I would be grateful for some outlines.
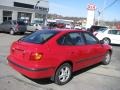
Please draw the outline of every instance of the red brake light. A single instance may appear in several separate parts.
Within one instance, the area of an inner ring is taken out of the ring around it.
[[[96,36],[98,33],[95,34],[95,35]]]
[[[40,61],[41,60],[43,55],[41,53],[35,52],[36,53],[31,53],[30,60],[33,61]]]
[[[16,29],[20,28],[19,27],[18,23],[16,26]]]

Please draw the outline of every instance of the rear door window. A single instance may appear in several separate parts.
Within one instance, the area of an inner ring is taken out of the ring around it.
[[[20,25],[27,25],[22,21],[17,21],[17,24]]]
[[[119,35],[120,35],[120,31],[118,30],[110,30],[109,29],[108,34]]]
[[[88,33],[84,33],[84,36],[87,44],[97,44],[99,41],[92,35]]]
[[[71,46],[84,45],[85,44],[82,34],[77,32],[71,32],[73,33],[68,33],[60,38],[58,41],[58,44],[63,45],[69,45],[67,46],[73,45]]]

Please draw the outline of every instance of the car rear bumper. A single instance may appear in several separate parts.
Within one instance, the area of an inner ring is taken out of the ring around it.
[[[55,71],[54,69],[56,69],[54,67],[42,68],[44,67],[34,68],[29,68],[18,64],[9,59],[8,60],[8,64],[17,71],[26,76],[30,78],[34,79],[47,78],[53,76]]]

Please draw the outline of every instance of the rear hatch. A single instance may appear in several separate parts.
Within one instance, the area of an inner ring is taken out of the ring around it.
[[[24,32],[28,29],[27,28],[26,24],[22,21],[18,21],[17,23],[19,32]]]
[[[39,48],[43,47],[41,46],[43,45],[39,45],[25,42],[18,41],[14,43],[11,48],[11,54],[13,58],[14,56],[15,60],[25,61],[23,62],[25,62],[29,61],[31,53],[35,52],[39,52]]]
[[[27,36],[23,37],[16,42],[12,44],[11,51],[12,58],[13,57],[17,59],[15,60],[21,60],[26,61],[30,60],[30,57],[32,53],[37,53],[35,52],[40,53],[41,53],[45,52],[47,47],[47,43],[46,42],[55,35],[58,31],[52,31],[48,30],[50,31],[42,30],[44,31],[38,31],[31,34]]]

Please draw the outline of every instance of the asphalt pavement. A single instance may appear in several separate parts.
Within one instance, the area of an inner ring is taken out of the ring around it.
[[[113,49],[112,61],[111,62],[109,65],[104,65],[98,64],[93,66],[79,71],[73,74],[73,77],[70,82],[65,85],[61,86],[59,86],[55,84],[48,79],[45,79],[33,80],[26,77],[17,72],[13,69],[7,64],[7,56],[9,53],[10,46],[12,42],[17,40],[24,35],[11,35],[4,33],[0,33],[0,90],[120,90],[120,45],[112,45]]]

